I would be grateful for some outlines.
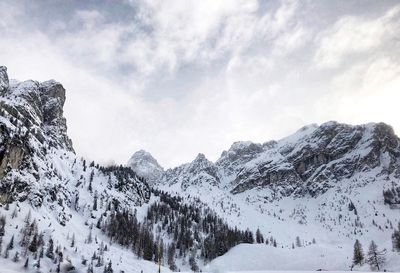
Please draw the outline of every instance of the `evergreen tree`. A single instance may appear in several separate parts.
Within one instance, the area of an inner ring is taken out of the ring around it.
[[[29,257],[28,257],[25,262],[24,267],[24,268],[28,268],[29,266]]]
[[[4,236],[5,234],[5,230],[6,218],[3,216],[1,216],[0,219],[0,237]]]
[[[373,241],[371,241],[369,248],[367,259],[368,264],[370,265],[371,269],[375,270],[376,268],[379,272],[380,269],[384,264],[386,260],[385,258],[386,250],[379,251],[377,246],[375,242]]]
[[[353,264],[356,265],[362,265],[362,264],[364,260],[364,256],[362,246],[358,239],[355,242],[354,246],[353,255]]]
[[[199,271],[199,268],[196,261],[196,252],[194,249],[191,253],[191,254],[189,258],[189,264],[192,271],[197,272]]]
[[[97,211],[97,198],[98,200],[97,191],[94,196],[93,210],[96,211]]]
[[[71,246],[72,248],[75,247],[75,234],[73,234],[72,237],[71,242]]]
[[[104,273],[113,273],[112,264],[111,259],[106,267],[105,265]]]
[[[48,246],[46,252],[46,257],[51,258],[49,259],[54,259],[54,243],[52,238],[50,238],[48,244]]]
[[[37,233],[35,233],[29,246],[29,251],[30,251],[34,253],[37,251],[38,243],[38,237]]]
[[[297,236],[296,239],[296,247],[302,247],[302,245],[301,240],[299,236]]]
[[[8,245],[7,246],[7,250],[12,250],[14,247],[14,235],[12,235],[11,239]]]
[[[19,252],[17,251],[16,251],[14,256],[12,260],[14,261],[12,262],[18,262],[20,258],[19,256]]]
[[[168,248],[167,253],[167,261],[168,265],[171,270],[172,271],[176,271],[177,269],[175,262],[175,254],[176,250],[175,245],[174,243],[171,243]]]
[[[398,228],[397,230],[395,229],[392,235],[392,239],[393,247],[394,250],[400,252],[400,223],[399,221]]]
[[[39,257],[39,261],[41,257],[42,259],[44,256],[44,249],[43,244],[40,250]]]
[[[264,243],[264,238],[262,234],[261,233],[259,228],[257,228],[256,235],[256,241],[258,244],[263,243]]]

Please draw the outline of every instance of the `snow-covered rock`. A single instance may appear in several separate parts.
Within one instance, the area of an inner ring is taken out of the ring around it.
[[[263,144],[248,142],[237,142],[232,145],[229,150],[223,152],[220,158],[214,163],[204,160],[205,157],[197,157],[193,162],[165,171],[164,175],[159,184],[179,184],[184,191],[191,186],[197,187],[201,184],[217,186],[234,194],[242,193],[253,189],[274,191],[274,197],[295,196],[315,196],[323,193],[344,179],[348,179],[357,174],[375,170],[372,178],[389,177],[392,173],[396,178],[400,177],[400,141],[391,127],[383,123],[359,125],[354,126],[332,122],[328,122],[320,126],[312,125],[304,127],[289,137],[276,141],[270,141]],[[158,171],[157,176],[161,176]]]
[[[14,265],[8,268],[23,268],[17,260],[18,253],[24,261],[29,257],[28,268],[33,269],[34,264],[38,263],[37,254],[31,253],[22,247],[24,238],[32,239],[32,231],[28,237],[23,235],[27,225],[40,232],[43,240],[53,239],[55,248],[61,250],[69,261],[60,262],[61,269],[69,267],[73,264],[75,268],[86,272],[88,266],[82,264],[82,260],[91,258],[95,250],[98,254],[100,242],[105,246],[109,240],[100,229],[93,229],[94,225],[113,210],[139,208],[150,200],[150,189],[146,181],[130,169],[121,166],[103,167],[86,161],[75,154],[72,143],[67,134],[66,120],[63,116],[63,107],[66,99],[65,90],[61,84],[55,81],[38,82],[32,80],[21,82],[13,80],[9,81],[6,68],[0,66],[0,217],[5,217],[5,234],[0,235],[0,240],[9,242],[12,234],[15,238],[15,246],[7,250],[15,259]],[[131,262],[136,260],[133,253],[117,246],[109,246],[111,252],[103,253],[104,263],[112,260],[115,269],[126,270],[125,266],[130,264],[137,269],[125,272],[138,272],[142,269],[156,270],[155,263],[149,266],[144,262]],[[47,272],[56,270],[57,265],[52,260],[45,257],[42,261],[42,269]],[[11,263],[11,259],[1,263],[6,264]],[[94,239],[88,242],[88,235]],[[122,260],[127,260],[123,266]],[[94,271],[99,272],[102,268]]]
[[[163,177],[164,170],[159,164],[155,158],[149,153],[143,150],[135,152],[129,160],[127,166],[129,167],[139,175],[143,177],[147,180],[149,184],[159,183],[159,180]]]

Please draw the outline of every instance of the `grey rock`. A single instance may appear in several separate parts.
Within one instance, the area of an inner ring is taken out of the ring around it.
[[[4,66],[0,66],[0,94],[2,94],[8,90],[9,86],[9,81],[7,72],[7,68]]]

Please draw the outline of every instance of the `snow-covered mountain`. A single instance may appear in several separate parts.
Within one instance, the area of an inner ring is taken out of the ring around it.
[[[75,154],[72,143],[67,134],[66,120],[63,116],[63,106],[66,98],[63,86],[54,80],[43,82],[9,80],[6,67],[0,67],[0,238],[1,269],[20,271],[25,264],[27,270],[38,272],[56,271],[58,267],[64,272],[74,267],[79,272],[103,272],[103,267],[111,265],[114,269],[122,270],[126,272],[155,271],[157,267],[154,263],[144,261],[138,262],[135,254],[117,245],[110,244],[110,238],[100,229],[94,226],[103,226],[113,211],[124,208],[140,207],[149,202],[151,195],[149,186],[142,178],[130,169],[122,167],[104,167],[86,161]]]
[[[262,233],[273,237],[285,251],[271,251],[275,255],[286,255],[296,243],[297,237],[301,238],[301,246],[307,246],[317,242],[315,249],[326,249],[319,254],[334,252],[335,259],[343,259],[340,263],[331,264],[326,260],[327,269],[345,270],[344,265],[350,267],[353,243],[359,238],[366,247],[372,240],[379,241],[382,248],[393,249],[391,236],[400,220],[399,205],[400,187],[400,141],[391,127],[383,123],[373,123],[355,126],[331,122],[319,126],[315,125],[306,126],[286,138],[261,144],[249,142],[235,142],[215,163],[208,160],[200,153],[194,161],[165,171],[157,184],[158,188],[180,196],[195,196],[213,208],[232,225],[244,228],[260,229]],[[390,268],[400,270],[399,256],[394,252],[390,252]],[[305,262],[299,268],[310,270],[315,266]],[[237,270],[250,270],[244,261]],[[265,269],[266,263],[261,263],[257,270]],[[296,267],[290,267],[285,269],[296,270]],[[274,266],[268,269],[279,269]]]
[[[207,160],[204,155],[199,154],[193,162],[166,171],[157,183],[172,185],[179,184],[182,190],[202,184],[211,184],[235,194],[251,190],[269,190],[274,198],[289,196],[315,196],[325,192],[344,179],[348,179],[360,173],[371,173],[372,178],[382,178],[389,177],[400,178],[400,140],[394,133],[393,129],[384,123],[353,126],[334,122],[328,122],[320,126],[314,125],[304,127],[294,134],[279,141],[271,141],[261,144],[249,142],[236,142],[228,150],[223,152],[220,158],[214,163]],[[159,175],[161,167],[153,170]],[[147,173],[153,173],[148,168]]]
[[[214,258],[223,254],[236,245],[244,242],[253,243],[252,231],[231,227],[207,205],[196,198],[183,199],[151,188],[142,175],[153,175],[154,182],[158,173],[145,170],[158,168],[159,174],[163,174],[163,170],[151,156],[143,151],[136,154],[130,162],[137,171],[121,166],[102,166],[79,157],[75,153],[67,132],[66,120],[63,116],[63,106],[66,98],[63,86],[54,80],[43,82],[9,80],[6,67],[0,67],[0,259],[3,268],[10,272],[24,270],[35,272],[156,272],[158,262],[164,272],[193,269],[197,271]]]
[[[155,272],[160,261],[163,272],[186,270],[204,271],[290,269],[314,270],[318,268],[346,270],[353,264],[351,258],[354,241],[358,238],[365,247],[374,239],[380,249],[387,248],[385,270],[400,270],[399,255],[391,238],[400,222],[400,150],[399,139],[387,124],[370,124],[353,126],[331,122],[319,126],[311,125],[282,140],[259,144],[248,142],[236,142],[215,162],[210,161],[201,153],[191,162],[165,171],[150,154],[144,151],[135,152],[127,166],[101,166],[77,156],[68,135],[63,110],[66,94],[62,85],[54,80],[43,82],[9,80],[6,67],[0,67],[0,259],[3,269],[16,272],[22,269],[32,272],[113,272]],[[312,262],[304,261],[305,253],[319,256]],[[278,264],[289,256],[293,260],[282,268]],[[274,262],[260,261],[263,254],[269,256]],[[368,265],[355,268],[369,270]],[[331,263],[332,257],[339,262]]]
[[[151,184],[157,183],[161,178],[164,172],[164,170],[159,164],[155,158],[149,153],[143,150],[135,152],[129,160],[127,166],[133,170],[139,175],[146,178],[147,182]]]

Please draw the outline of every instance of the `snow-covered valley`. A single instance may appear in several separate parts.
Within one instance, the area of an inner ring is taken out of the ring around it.
[[[248,142],[236,142],[215,162],[211,162],[201,153],[191,162],[165,171],[149,153],[142,150],[134,154],[125,166],[101,166],[76,155],[68,135],[63,110],[66,97],[64,89],[60,83],[53,81],[42,82],[9,80],[6,67],[0,68],[0,272],[85,272],[111,272],[140,273],[157,272],[160,266],[162,272],[180,271],[225,272],[307,271],[324,270],[346,271],[350,270],[363,271],[378,270],[370,259],[369,246],[373,240],[376,244],[375,253],[380,254],[379,270],[400,271],[399,233],[400,211],[400,141],[389,125],[381,123],[353,126],[334,122],[307,126],[284,139],[260,144]],[[363,261],[354,261],[354,245],[357,239],[362,245]]]

